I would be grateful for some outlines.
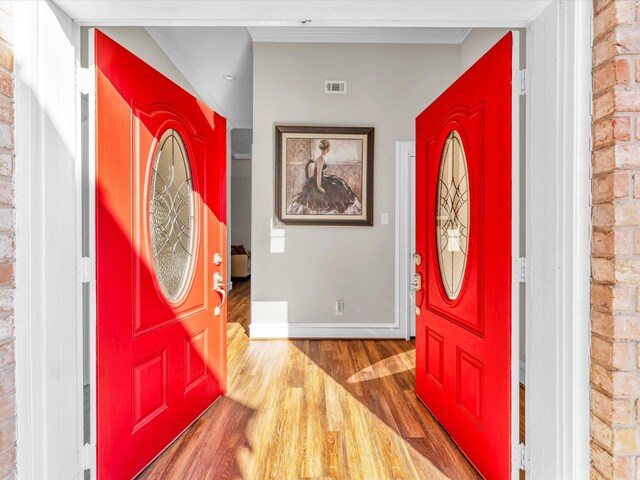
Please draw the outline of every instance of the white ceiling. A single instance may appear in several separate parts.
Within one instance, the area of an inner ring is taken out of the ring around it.
[[[370,0],[350,1],[336,0],[135,0],[52,0],[74,19],[82,24],[101,25],[150,25],[259,26],[294,26],[307,19],[312,21],[308,26],[431,27],[523,27],[537,17],[552,0],[400,0],[392,1]]]
[[[146,27],[147,31],[169,57],[205,102],[212,108],[227,118],[233,128],[252,128],[252,94],[253,90],[252,53],[251,37],[244,27]],[[233,74],[236,78],[233,82],[223,79],[224,74]]]

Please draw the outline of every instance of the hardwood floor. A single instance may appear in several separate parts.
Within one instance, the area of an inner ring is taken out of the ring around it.
[[[321,341],[317,340],[287,341],[281,340],[249,341],[247,337],[250,281],[235,282],[229,298],[228,350],[229,370],[227,395],[218,401],[140,475],[140,479],[276,479],[281,480],[342,479],[354,480],[472,479],[481,478],[442,428],[417,399],[414,392],[414,343],[409,341]]]

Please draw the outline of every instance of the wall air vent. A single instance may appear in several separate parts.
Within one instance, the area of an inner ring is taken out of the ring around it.
[[[325,94],[347,94],[347,82],[343,80],[325,80]]]

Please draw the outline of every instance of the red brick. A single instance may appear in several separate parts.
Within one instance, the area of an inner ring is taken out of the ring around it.
[[[604,203],[609,202],[613,199],[627,196],[629,189],[629,175],[624,172],[616,172],[599,175],[595,175],[592,180],[592,198],[594,203]]]
[[[620,88],[616,88],[613,95],[615,100],[614,110],[618,112],[636,112],[640,111],[640,90],[629,87],[624,87]]]
[[[636,258],[616,258],[613,264],[615,275],[615,282],[622,283],[640,284],[640,259]]]
[[[615,37],[616,41],[617,52],[621,54],[636,54],[640,53],[640,37],[636,29],[617,29]]]
[[[597,362],[602,365],[611,365],[613,358],[613,345],[611,339],[608,340],[597,336],[593,336],[591,342],[591,358]]]
[[[16,448],[14,447],[0,453],[0,478],[4,478],[14,473],[15,466],[16,462]]]
[[[611,317],[612,324],[613,336],[618,340],[635,340],[640,339],[640,316],[632,315],[617,314]]]
[[[0,398],[0,420],[2,420],[15,417],[16,409],[16,398],[15,393],[11,393]]]
[[[14,345],[13,341],[11,341],[0,345],[0,369],[8,365],[15,363],[15,358]]]
[[[0,314],[3,313],[12,312],[14,308],[14,303],[15,299],[14,290],[10,288],[0,288]]]
[[[594,118],[599,119],[607,116],[613,113],[616,109],[616,92],[611,88],[606,90],[599,95],[594,99],[593,106],[593,114]]]
[[[5,341],[8,339],[13,339],[14,335],[15,327],[14,315],[8,313],[0,314],[0,341]]]
[[[632,478],[634,474],[634,460],[632,457],[616,455],[613,460],[614,470],[613,479],[627,480]],[[624,444],[616,438],[616,454],[620,451],[619,447]],[[616,435],[618,432],[616,430]]]
[[[613,296],[613,287],[609,285],[593,284],[591,286],[591,303],[593,307],[599,311],[609,312],[612,310]]]
[[[9,98],[13,98],[14,94],[14,85],[13,78],[11,74],[5,71],[0,70],[0,94],[1,94]]]
[[[597,417],[592,414],[590,417],[590,433],[592,438],[609,453],[613,452],[614,434],[612,426],[605,423]]]
[[[618,341],[612,343],[612,362],[611,364],[613,368],[624,371],[636,371],[638,364],[638,345],[634,342],[616,342]]]
[[[635,169],[640,168],[640,145],[636,144],[626,144],[622,145],[615,145],[614,152],[615,157],[614,162],[616,167],[622,169]]]
[[[636,396],[640,390],[640,374],[637,372],[624,372],[614,371],[612,374],[612,392],[614,396]]]
[[[15,282],[14,275],[14,263],[11,261],[0,261],[0,287],[4,286],[8,286],[13,287]]]
[[[16,441],[16,424],[15,419],[10,418],[0,422],[0,451],[5,450],[15,445]]]
[[[614,260],[611,258],[592,258],[591,266],[592,268],[592,277],[595,282],[604,283],[613,283],[615,280],[615,275]]]
[[[613,205],[609,204],[598,204],[593,206],[592,213],[592,221],[594,227],[610,227],[614,225],[615,221],[615,210]]]
[[[0,66],[4,68],[9,71],[14,71],[14,54],[13,50],[9,44],[3,40],[0,40]]]
[[[612,31],[601,37],[594,43],[593,50],[593,66],[596,67],[606,62],[616,56],[619,52],[615,32]]]
[[[614,209],[614,221],[617,226],[640,226],[640,204],[636,203],[616,203],[613,205]],[[596,207],[594,206],[594,212]]]
[[[619,117],[612,117],[599,120],[593,123],[594,148],[598,149],[604,146],[610,145],[614,140],[623,141],[627,141],[631,139],[630,117],[626,116]],[[596,166],[596,162],[594,159],[594,170],[599,171],[604,171]],[[611,152],[611,162],[613,162],[613,149]]]
[[[594,0],[594,13],[598,13],[600,11],[605,8],[615,0]]]
[[[13,207],[15,202],[14,185],[12,180],[10,179],[0,177],[0,206],[4,205]]]
[[[591,312],[591,329],[592,333],[596,333],[602,336],[605,336],[611,338],[614,334],[614,319],[612,315],[608,313],[596,311]],[[639,329],[640,331],[640,324]]]
[[[0,123],[13,123],[13,99],[0,95]]]
[[[590,459],[592,465],[602,477],[609,480],[613,478],[613,457],[601,447],[593,442],[591,442],[590,451]],[[591,478],[597,478],[596,476]]]
[[[13,366],[10,366],[0,369],[0,397],[11,393],[15,391],[15,370]]]
[[[591,384],[595,386],[601,390],[605,393],[611,395],[613,390],[613,378],[611,370],[597,363],[592,362],[590,367],[591,373]]]

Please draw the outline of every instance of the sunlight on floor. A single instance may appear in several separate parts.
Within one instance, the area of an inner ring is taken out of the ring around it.
[[[385,359],[361,370],[350,377],[346,382],[352,384],[384,377],[413,369],[415,365],[415,350],[410,350]]]

